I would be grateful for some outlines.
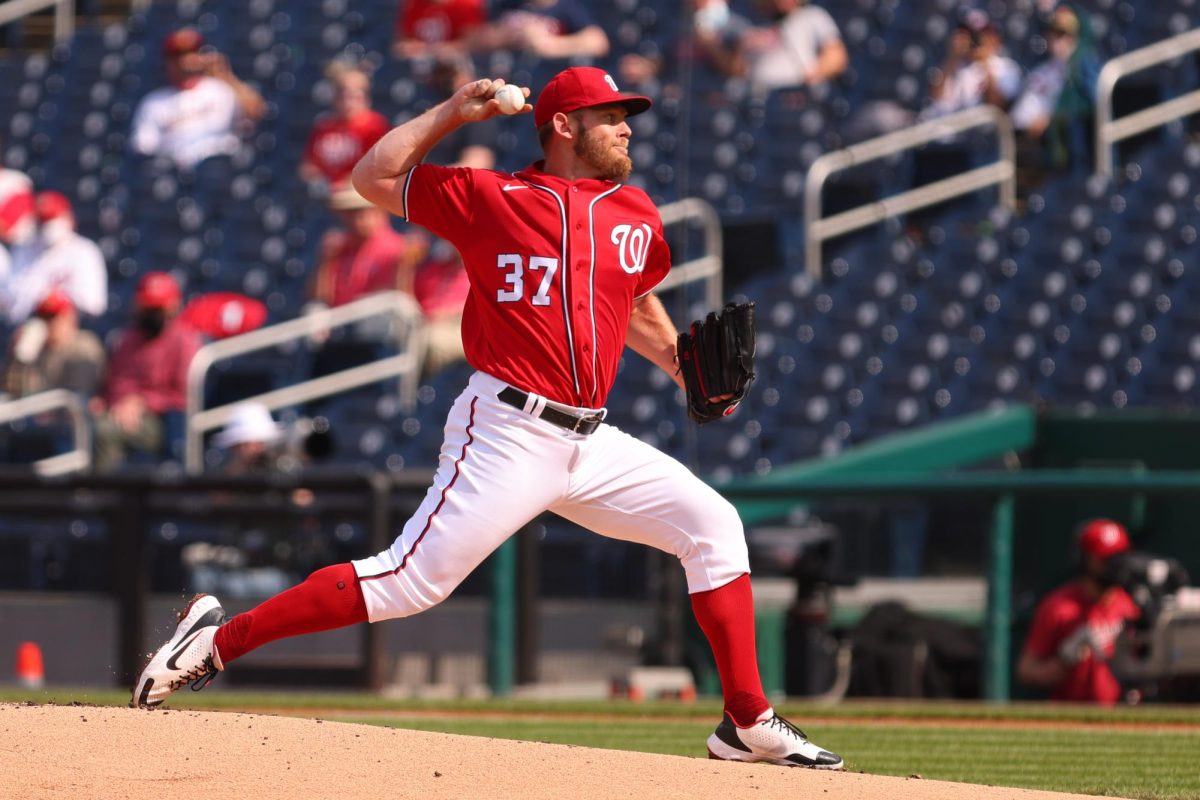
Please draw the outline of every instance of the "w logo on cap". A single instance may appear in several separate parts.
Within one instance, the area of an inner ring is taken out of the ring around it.
[[[604,80],[613,92],[619,92],[618,86],[615,81],[610,74],[605,73],[603,77]]]

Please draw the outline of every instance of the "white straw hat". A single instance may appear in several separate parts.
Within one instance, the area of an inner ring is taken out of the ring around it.
[[[226,448],[250,442],[274,443],[282,436],[281,427],[276,423],[265,405],[251,402],[240,405],[233,410],[229,421],[224,428],[213,440],[217,447]]]

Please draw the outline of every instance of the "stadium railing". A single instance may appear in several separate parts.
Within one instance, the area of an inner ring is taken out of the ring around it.
[[[1200,88],[1117,119],[1113,120],[1113,97],[1116,83],[1127,76],[1164,63],[1174,61],[1192,52],[1200,51],[1200,27],[1108,60],[1102,68],[1097,81],[1095,129],[1095,173],[1111,178],[1114,168],[1113,147],[1119,142],[1188,115],[1200,112]]]
[[[421,310],[411,295],[395,291],[374,294],[338,307],[322,309],[289,321],[211,343],[201,348],[193,358],[188,370],[186,427],[184,449],[184,464],[187,473],[196,474],[203,469],[203,434],[227,423],[236,406],[246,402],[258,402],[273,410],[307,402],[394,377],[400,378],[402,403],[408,410],[415,406],[424,340]],[[205,379],[215,362],[252,352],[271,348],[327,332],[331,329],[379,316],[392,316],[397,327],[389,332],[389,338],[399,344],[400,352],[392,356],[208,409],[203,409]]]
[[[991,106],[978,106],[820,156],[812,164],[806,177],[804,192],[805,236],[805,269],[816,278],[820,278],[822,245],[824,241],[877,223],[894,216],[936,204],[993,185],[999,186],[1001,203],[1010,208],[1016,207],[1016,146],[1013,126],[1006,113]],[[975,128],[993,128],[997,134],[999,154],[996,161],[943,179],[826,217],[822,216],[822,191],[827,180],[834,174],[959,134]]]
[[[87,469],[91,463],[91,432],[83,400],[76,394],[64,389],[53,389],[0,403],[0,425],[59,409],[65,409],[71,418],[74,447],[70,451],[32,462],[29,467],[39,476],[52,477]]]
[[[75,0],[10,0],[0,4],[0,27],[32,14],[54,6],[54,42],[63,42],[73,37],[75,24]]]

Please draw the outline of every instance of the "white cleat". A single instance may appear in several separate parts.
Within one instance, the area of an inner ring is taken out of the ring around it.
[[[833,770],[845,769],[842,757],[823,749],[811,742],[801,730],[769,708],[748,728],[739,728],[727,714],[707,742],[710,758],[729,761],[762,762],[785,766]]]
[[[154,653],[143,670],[133,690],[130,705],[134,707],[151,708],[158,706],[175,691],[190,683],[196,692],[204,688],[223,667],[214,647],[214,638],[217,630],[227,617],[217,598],[210,595],[197,594],[180,614],[177,628],[172,638]]]

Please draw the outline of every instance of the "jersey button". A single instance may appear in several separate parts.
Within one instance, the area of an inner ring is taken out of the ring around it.
[[[576,231],[577,230],[581,230],[582,228],[582,224],[578,222],[577,222],[575,226]]]
[[[582,302],[578,302],[577,305],[577,309],[581,311],[585,310],[585,304]]]
[[[571,190],[573,193],[577,193],[578,191],[578,187],[572,187]]]

